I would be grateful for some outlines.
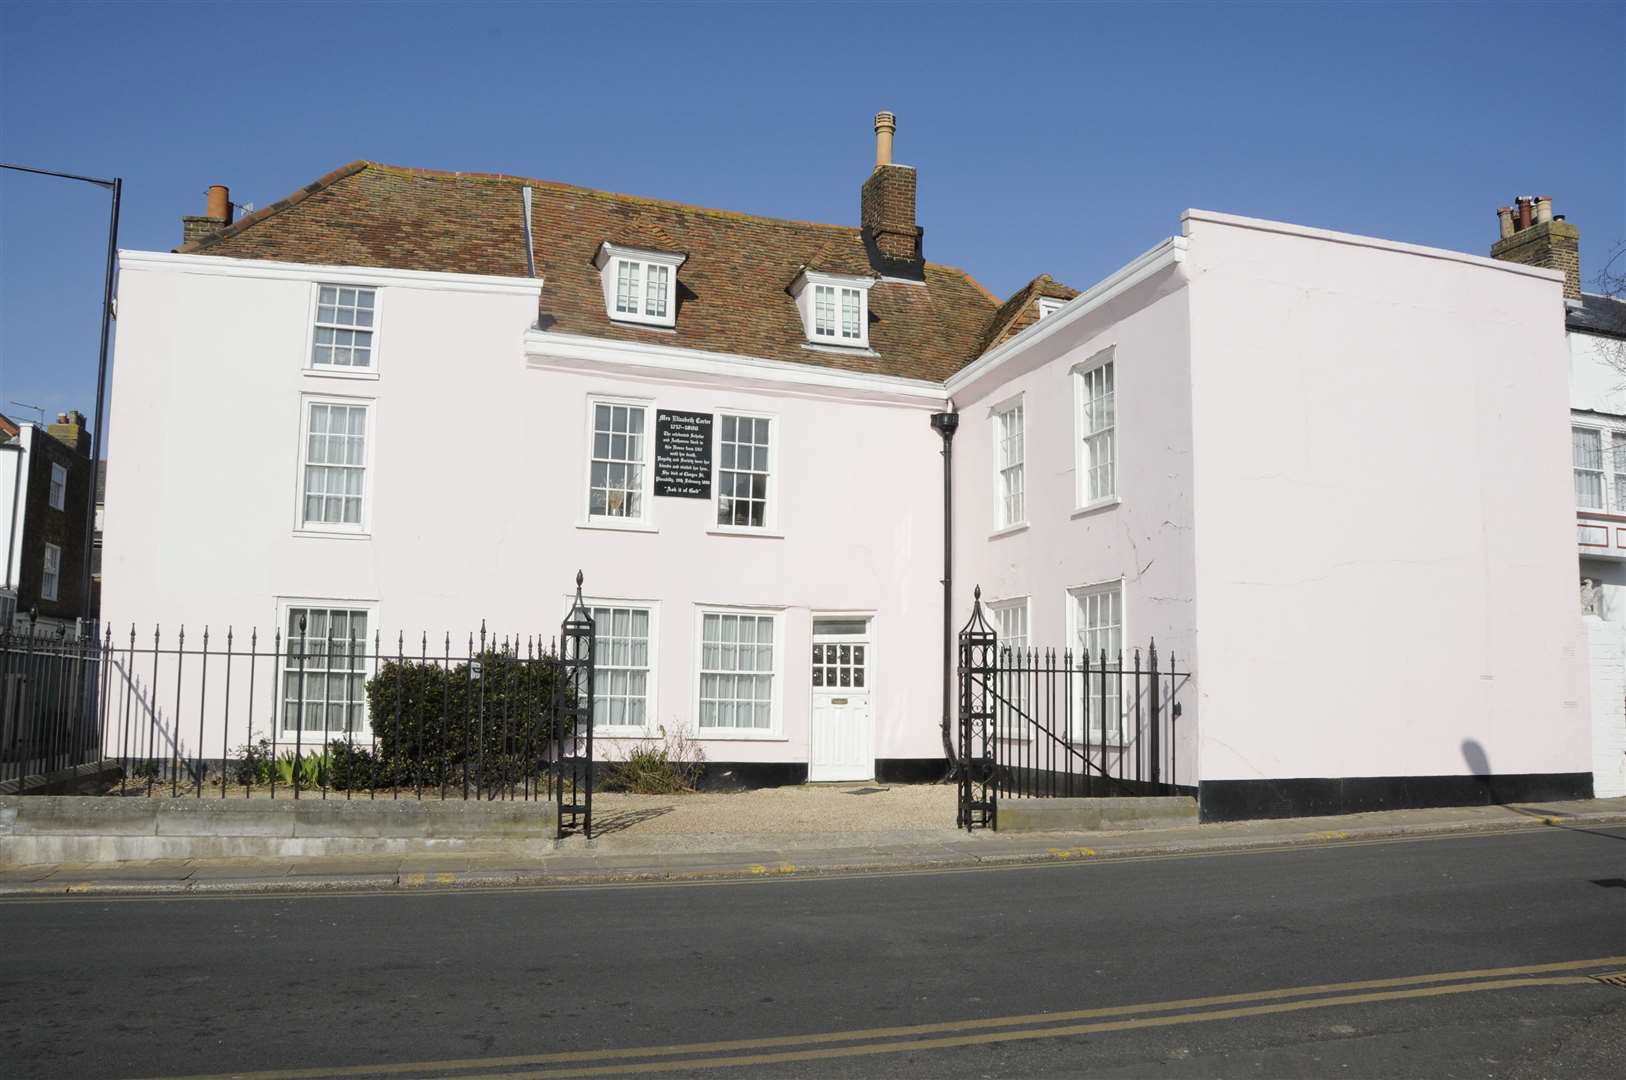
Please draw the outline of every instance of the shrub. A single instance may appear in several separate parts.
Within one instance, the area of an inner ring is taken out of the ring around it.
[[[627,748],[624,757],[606,763],[601,774],[601,786],[606,790],[643,794],[675,794],[694,790],[702,777],[706,760],[703,748],[680,727],[671,735],[661,726],[660,740],[642,739]]]
[[[466,661],[449,666],[443,663],[402,660],[385,662],[366,685],[373,738],[370,747],[347,750],[345,781],[360,786],[390,783],[434,785],[464,782],[494,788],[535,772],[553,735],[567,736],[574,713],[574,701],[565,702],[555,723],[554,694],[562,669],[554,657],[526,658],[490,649],[476,657],[478,678]],[[363,776],[356,770],[372,770]]]
[[[273,756],[269,739],[262,737],[256,741],[238,748],[236,759],[230,765],[232,781],[239,786],[252,786],[267,784],[271,777]]]

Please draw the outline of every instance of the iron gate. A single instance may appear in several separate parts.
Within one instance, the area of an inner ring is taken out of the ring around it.
[[[1179,723],[1190,674],[1179,671],[1172,653],[1163,663],[1153,641],[1143,653],[1092,656],[1088,650],[1003,647],[983,613],[980,587],[975,590],[973,612],[958,638],[959,740],[955,764],[959,786],[956,827],[997,829],[999,799],[1170,794],[1190,789],[1179,783]]]

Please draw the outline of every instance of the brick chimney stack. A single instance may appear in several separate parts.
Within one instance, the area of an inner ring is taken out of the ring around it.
[[[233,211],[228,188],[217,184],[208,189],[205,214],[200,216],[183,216],[183,244],[192,242],[220,231],[231,224]]]
[[[866,244],[884,261],[900,269],[919,270],[923,262],[922,245],[923,231],[916,223],[916,169],[892,162],[893,137],[896,129],[896,116],[884,110],[875,116],[876,166],[861,189],[861,223]]]
[[[1491,257],[1521,264],[1564,271],[1564,295],[1567,300],[1580,300],[1581,292],[1578,229],[1560,216],[1553,216],[1551,196],[1519,196],[1513,206],[1498,208],[1499,238],[1491,248]]]
[[[82,413],[73,411],[58,414],[56,421],[48,426],[47,430],[50,435],[79,454],[88,455],[90,450],[90,436],[86,428],[86,419]]]

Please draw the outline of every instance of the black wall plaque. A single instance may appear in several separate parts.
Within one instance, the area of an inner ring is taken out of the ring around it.
[[[713,414],[657,410],[654,496],[710,499],[711,494],[712,438]]]

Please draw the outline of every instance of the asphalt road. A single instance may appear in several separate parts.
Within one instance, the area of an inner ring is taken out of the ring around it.
[[[1280,852],[1063,862],[1032,868],[838,878],[479,892],[140,899],[57,898],[0,903],[0,1077],[310,1076],[464,1076],[646,1075],[759,1077],[1210,1076],[1507,1077],[1626,1076],[1626,991],[1591,976],[1626,969],[1626,829],[1554,829],[1508,835],[1344,844]]]

